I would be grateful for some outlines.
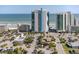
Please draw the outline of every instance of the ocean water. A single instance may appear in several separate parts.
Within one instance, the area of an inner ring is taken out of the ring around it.
[[[30,24],[31,22],[31,14],[0,14],[0,23],[3,24],[1,23],[6,24],[8,23],[13,24],[22,23],[26,24]]]
[[[7,24],[8,23],[13,24],[22,23],[27,24],[31,24],[31,14],[0,14],[0,24]],[[51,23],[55,22],[56,18],[55,15],[51,14],[50,13],[49,19],[50,23]]]
[[[25,24],[31,24],[31,14],[0,14],[0,24],[17,24],[19,23],[22,24],[20,23]],[[56,14],[50,14],[49,17],[49,24],[56,24],[56,17],[57,19]],[[75,14],[77,21],[79,18],[79,14]]]

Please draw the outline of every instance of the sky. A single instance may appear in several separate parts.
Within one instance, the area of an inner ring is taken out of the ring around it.
[[[0,5],[0,14],[22,14],[31,13],[32,11],[37,9],[37,10],[41,8],[43,8],[45,10],[49,11],[51,13],[55,13],[60,12],[69,11],[74,14],[79,14],[79,5]]]

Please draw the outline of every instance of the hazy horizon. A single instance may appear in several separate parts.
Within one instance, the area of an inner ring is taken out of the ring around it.
[[[0,5],[0,14],[23,14],[30,13],[34,10],[37,10],[43,8],[43,9],[49,11],[47,12],[53,13],[64,12],[69,11],[74,14],[79,14],[79,5]]]

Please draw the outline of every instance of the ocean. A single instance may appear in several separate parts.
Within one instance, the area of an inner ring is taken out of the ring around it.
[[[31,24],[31,14],[0,14],[0,24],[20,24],[18,23],[23,24]],[[49,20],[51,24],[55,22],[56,19],[54,18],[56,18],[55,15],[51,14],[50,13]]]
[[[15,24],[19,23],[30,24],[31,22],[31,14],[0,14],[0,24],[8,24],[6,23]]]
[[[23,24],[31,24],[31,14],[0,14],[0,24],[20,24],[18,23]],[[50,14],[49,17],[49,24],[56,24],[56,14]],[[79,19],[79,14],[76,14],[76,18]]]

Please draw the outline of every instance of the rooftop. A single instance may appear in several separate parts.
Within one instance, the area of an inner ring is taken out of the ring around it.
[[[18,37],[14,40],[17,41],[23,41],[24,39],[24,37]]]
[[[73,47],[79,47],[79,41],[74,41],[76,42],[70,42],[67,44]]]

